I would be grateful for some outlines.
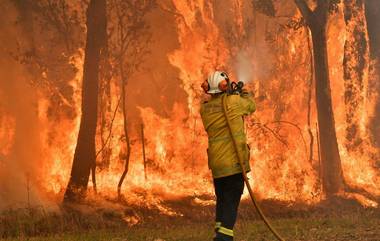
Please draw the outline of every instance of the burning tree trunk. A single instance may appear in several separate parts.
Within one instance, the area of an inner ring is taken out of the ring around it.
[[[106,33],[106,0],[91,0],[88,7],[87,14],[87,38],[83,74],[82,97],[82,112],[80,126],[77,143],[74,156],[70,179],[64,197],[64,201],[74,201],[83,197],[86,191],[88,183],[90,171],[95,162],[95,138],[97,122],[98,88],[98,84],[100,53],[105,41]]]
[[[322,177],[323,189],[328,196],[335,194],[343,188],[343,179],[341,163],[336,136],[334,116],[332,109],[332,105],[328,64],[327,48],[326,29],[330,4],[330,1],[318,0],[317,3],[317,7],[312,11],[304,0],[294,0],[305,20],[307,25],[311,31],[312,35],[315,77],[316,81],[316,98],[318,117],[320,140],[322,171]]]
[[[380,25],[380,5],[378,0],[365,0],[365,10],[369,40],[370,58],[375,62],[373,66],[370,67],[374,69],[370,71],[376,73],[376,76],[371,76],[371,78],[374,78],[374,86],[371,86],[378,95],[380,95],[380,86],[379,82],[380,78]],[[377,102],[373,119],[371,121],[370,126],[374,141],[377,146],[380,146],[380,126],[379,122],[380,116],[380,101]]]
[[[364,11],[364,2],[361,0],[344,0],[344,17],[346,25],[346,32],[347,36],[344,48],[344,63],[345,96],[346,118],[346,122],[347,126],[346,131],[346,146],[349,151],[353,151],[359,146],[362,141],[360,130],[360,121],[361,117],[364,113],[364,91],[366,83],[365,77],[369,70],[368,57],[368,52],[369,52],[367,40],[366,23]]]

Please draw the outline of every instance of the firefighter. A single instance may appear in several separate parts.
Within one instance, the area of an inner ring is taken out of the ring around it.
[[[243,117],[254,112],[256,107],[251,95],[244,91],[240,94],[235,94],[231,93],[231,83],[226,73],[221,71],[214,71],[202,85],[202,87],[206,93],[211,95],[210,100],[201,104],[201,115],[204,127],[208,135],[208,147],[207,151],[208,159],[208,165],[212,172],[216,198],[215,230],[216,234],[214,241],[228,241],[233,240],[234,233],[233,229],[237,216],[237,212],[244,186],[244,181],[236,150],[228,128],[227,121],[223,111],[222,98],[226,95],[227,108],[226,112],[231,124],[231,128],[234,138],[238,144],[239,155],[242,155],[244,162],[245,170],[250,172],[249,159],[249,150],[244,129],[244,122]]]

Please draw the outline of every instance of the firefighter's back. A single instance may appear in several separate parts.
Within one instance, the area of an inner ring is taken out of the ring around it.
[[[201,107],[201,115],[204,126],[209,138],[208,155],[209,168],[212,170],[213,177],[216,178],[233,175],[242,172],[236,153],[234,149],[232,140],[227,126],[227,122],[223,113],[222,96],[227,94],[221,94],[212,97],[210,101],[203,103]],[[238,95],[227,95],[227,111],[231,124],[233,134],[238,143],[239,151],[245,159],[246,170],[250,171],[249,162],[249,151],[246,140],[244,129],[243,115],[247,115],[255,111],[255,104],[253,100],[249,98],[245,98]]]

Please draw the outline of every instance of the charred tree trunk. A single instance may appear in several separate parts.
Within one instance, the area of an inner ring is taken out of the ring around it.
[[[345,105],[346,109],[346,122],[347,126],[346,131],[346,146],[348,151],[353,151],[357,149],[363,141],[361,137],[360,128],[360,123],[361,117],[364,113],[365,109],[364,102],[365,95],[364,91],[367,84],[365,77],[369,70],[368,56],[369,50],[367,40],[366,23],[364,11],[364,0],[344,0],[344,17],[346,25],[346,40],[344,48],[344,59],[343,63],[344,67]]]
[[[304,0],[295,0],[296,3],[312,33],[313,52],[314,60],[316,95],[316,100],[318,116],[321,158],[322,166],[322,179],[323,189],[329,197],[330,196],[336,194],[343,188],[343,177],[340,157],[338,147],[336,134],[334,117],[332,109],[331,91],[330,86],[327,46],[326,31],[329,9],[329,1],[318,0],[318,5],[314,11],[312,11]]]
[[[343,179],[341,163],[338,147],[336,134],[334,117],[332,107],[330,83],[328,69],[327,46],[325,26],[313,26],[312,34],[316,83],[316,94],[318,118],[320,138],[323,183],[324,189],[327,194],[333,194],[338,192],[343,186]]]
[[[82,97],[82,113],[79,131],[70,178],[64,197],[64,202],[79,200],[84,197],[87,189],[90,171],[95,162],[95,140],[97,121],[98,89],[99,66],[101,49],[104,45],[106,34],[106,0],[91,0],[87,10],[87,39],[85,51],[85,56],[83,74]]]
[[[125,163],[124,170],[118,184],[118,196],[121,197],[121,188],[124,180],[129,170],[129,166],[130,158],[131,148],[128,130],[127,123],[126,102],[126,83],[125,78],[123,72],[124,74],[123,68],[121,63],[120,67],[121,71],[121,77],[122,103],[123,123],[124,132],[126,147],[127,147],[125,156],[124,154]]]
[[[365,0],[365,10],[369,40],[370,58],[374,63],[371,67],[371,72],[375,73],[375,76],[371,76],[371,82],[374,82],[369,87],[374,90],[375,94],[376,95],[380,96],[380,82],[379,84],[380,76],[380,21],[380,5],[378,0]],[[375,111],[373,119],[371,120],[370,127],[373,138],[374,143],[380,148],[380,101],[378,100],[375,107]]]

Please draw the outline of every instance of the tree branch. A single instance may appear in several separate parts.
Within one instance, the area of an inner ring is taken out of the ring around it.
[[[303,17],[306,21],[308,25],[311,23],[311,19],[313,15],[313,11],[310,9],[305,0],[294,0],[294,1],[297,6]]]
[[[167,7],[160,5],[162,4],[158,4],[159,9],[161,9],[163,11],[173,15],[175,17],[181,19],[183,23],[187,29],[191,29],[190,28],[187,24],[185,19],[183,15],[179,13],[175,10],[169,8],[165,8]]]
[[[251,124],[256,125],[259,127],[256,130],[258,129],[259,130],[266,136],[268,135],[264,132],[266,131],[272,133],[275,138],[279,141],[285,146],[289,149],[289,146],[287,142],[274,130],[267,126],[267,124],[263,124],[259,122],[254,122]]]
[[[118,101],[113,114],[113,117],[112,117],[109,129],[109,131],[108,135],[104,144],[96,153],[95,159],[99,156],[100,152],[101,154],[102,152],[108,144],[109,140],[110,142],[111,137],[113,124],[121,101],[121,97],[119,97]]]

